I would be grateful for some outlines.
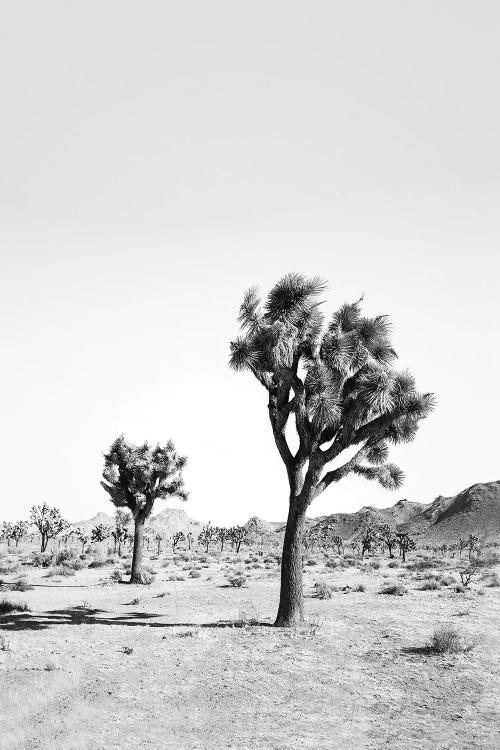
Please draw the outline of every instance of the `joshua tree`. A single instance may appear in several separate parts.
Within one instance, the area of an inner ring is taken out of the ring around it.
[[[433,395],[418,393],[412,376],[406,372],[398,372],[391,366],[396,355],[390,341],[390,326],[386,315],[371,319],[362,316],[359,302],[344,305],[333,315],[325,330],[318,300],[326,285],[318,278],[309,279],[297,274],[289,274],[279,281],[269,293],[263,307],[255,287],[246,292],[240,310],[241,335],[231,343],[230,365],[236,370],[250,370],[268,393],[268,411],[275,442],[286,469],[289,485],[289,509],[282,555],[280,602],[275,626],[291,626],[303,619],[303,597],[301,552],[306,511],[312,501],[330,485],[353,473],[379,482],[387,489],[398,489],[402,484],[404,475],[398,467],[388,461],[388,443],[408,442],[416,435],[419,420],[427,416],[433,407]],[[292,453],[286,434],[287,421],[293,416],[299,443],[297,451]],[[350,448],[356,451],[344,463],[328,470],[328,466]]]
[[[15,542],[15,546],[18,547],[19,541],[23,537],[27,534],[29,524],[26,521],[20,520],[13,523],[11,535]]]
[[[229,535],[231,541],[235,546],[235,550],[238,554],[242,543],[247,541],[248,537],[248,531],[246,527],[237,525],[230,528]]]
[[[469,561],[471,559],[471,555],[474,551],[478,552],[478,541],[479,541],[478,537],[472,534],[470,534],[468,538],[466,543],[468,550],[468,557]]]
[[[10,522],[4,521],[2,524],[2,538],[7,541],[7,546],[10,547],[10,543],[13,538],[13,534],[14,522]]]
[[[42,505],[36,506],[32,506],[30,513],[30,518],[31,524],[37,528],[41,537],[41,552],[45,552],[47,547],[48,541],[56,536],[69,527],[69,523],[62,517],[59,510],[55,507],[50,507],[45,501]]]
[[[343,554],[344,548],[344,541],[342,537],[338,535],[334,535],[332,539],[332,543],[336,548],[339,555]]]
[[[187,494],[184,488],[182,472],[186,462],[185,458],[177,454],[174,444],[170,441],[164,446],[150,447],[148,443],[136,447],[122,435],[115,440],[105,458],[102,486],[108,492],[111,500],[117,508],[128,508],[132,514],[135,526],[133,556],[130,583],[141,583],[143,579],[141,569],[144,528],[145,522],[152,512],[155,500],[177,496],[186,501]]]
[[[92,543],[99,543],[104,541],[110,537],[112,531],[110,527],[104,524],[99,524],[92,528],[91,533],[91,539]]]
[[[184,532],[180,531],[178,532],[173,533],[172,538],[172,549],[174,552],[176,548],[179,543],[185,540]]]
[[[161,548],[161,544],[164,538],[162,533],[161,532],[157,532],[154,537],[155,541],[157,544],[157,555],[159,558]]]
[[[388,524],[384,524],[379,527],[378,531],[378,535],[382,542],[382,544],[387,547],[391,560],[394,556],[392,550],[397,545],[397,541],[394,529]]]
[[[370,552],[372,549],[372,545],[378,541],[377,531],[373,526],[368,526],[361,530],[361,556],[363,557],[365,552]]]
[[[208,553],[210,543],[215,537],[215,531],[214,527],[212,527],[209,521],[208,524],[203,528],[198,537],[198,541],[205,546],[206,553]]]
[[[463,538],[459,538],[457,545],[459,550],[459,555],[461,559],[462,551],[467,548],[468,544],[468,540],[464,540]]]
[[[229,538],[228,529],[221,527],[216,527],[215,531],[215,535],[216,539],[220,544],[220,551],[222,552],[224,548],[225,541]]]
[[[192,544],[193,540],[193,533],[190,531],[189,530],[186,534],[186,540],[188,545],[188,549],[190,552]]]
[[[349,545],[351,548],[354,556],[355,551],[358,549],[358,540],[352,539]]]
[[[82,546],[82,555],[84,552],[86,546],[90,540],[89,536],[86,529],[81,527],[79,527],[74,530],[74,534]]]
[[[396,534],[396,542],[400,550],[403,562],[406,562],[406,552],[412,551],[416,548],[416,544],[413,538],[408,533],[398,532]]]

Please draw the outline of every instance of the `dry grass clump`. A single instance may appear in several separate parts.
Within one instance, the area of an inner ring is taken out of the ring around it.
[[[259,624],[260,616],[258,608],[254,602],[250,601],[242,604],[240,608],[237,623],[238,624],[244,627]]]
[[[23,601],[12,601],[4,597],[0,602],[0,614],[6,614],[19,611],[20,612],[24,612],[31,611],[27,603]]]
[[[230,586],[238,588],[242,587],[246,585],[246,576],[242,570],[234,570],[226,575],[226,579],[230,585]]]
[[[439,590],[441,587],[441,583],[439,579],[434,576],[429,576],[423,583],[420,588],[422,591],[433,590]]]
[[[402,596],[408,593],[408,590],[403,586],[401,582],[392,582],[382,588],[379,593],[381,594],[388,595]]]
[[[314,585],[314,597],[321,599],[331,599],[332,595],[332,587],[328,585],[325,581],[317,581]]]
[[[188,578],[189,577],[193,579],[196,579],[201,577],[201,573],[196,569],[191,569],[188,574]]]
[[[490,576],[488,581],[486,584],[487,587],[500,587],[500,579],[497,573],[493,572]]]
[[[445,625],[435,630],[429,644],[429,650],[436,654],[455,653],[462,653],[470,651],[473,648],[473,644],[465,639],[457,629],[449,625]]]

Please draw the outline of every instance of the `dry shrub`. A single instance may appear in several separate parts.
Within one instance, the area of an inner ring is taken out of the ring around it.
[[[431,590],[439,590],[441,586],[440,582],[437,578],[433,576],[429,576],[423,583],[420,588],[424,591]]]
[[[448,624],[435,630],[430,641],[429,648],[432,652],[439,654],[452,653],[461,653],[470,651],[474,645],[465,640],[458,630]]]
[[[230,586],[239,588],[244,586],[246,583],[246,577],[243,571],[239,570],[235,570],[225,576]]]
[[[27,603],[23,601],[12,601],[8,599],[4,598],[0,601],[0,614],[6,614],[19,611],[20,612],[24,612],[31,611]]]
[[[314,595],[316,598],[323,599],[331,599],[332,595],[332,588],[324,581],[317,581],[314,585],[315,590]]]
[[[407,589],[399,582],[393,582],[382,588],[379,593],[381,594],[388,595],[402,596],[408,593]]]

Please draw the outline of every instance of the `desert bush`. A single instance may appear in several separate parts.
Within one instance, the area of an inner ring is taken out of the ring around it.
[[[32,554],[32,559],[31,564],[35,567],[50,567],[53,563],[54,557],[52,553],[43,552],[37,552]]]
[[[186,579],[186,577],[180,574],[179,574],[175,576],[175,580],[179,582],[185,581]]]
[[[315,592],[314,593],[314,597],[321,599],[330,599],[332,596],[332,588],[324,581],[317,581],[314,585]]]
[[[201,573],[197,570],[193,569],[189,571],[188,576],[191,578],[196,579],[201,577]]]
[[[486,568],[493,567],[500,564],[500,555],[497,553],[489,553],[473,559],[474,565],[478,568]]]
[[[379,593],[386,595],[391,595],[402,596],[408,593],[407,589],[399,582],[393,582],[382,588]]]
[[[369,567],[375,570],[381,569],[380,568],[380,562],[378,561],[373,560],[369,562]]]
[[[24,612],[31,611],[27,603],[23,601],[12,601],[4,597],[0,602],[0,614],[6,614],[19,611]]]
[[[441,627],[434,631],[429,646],[430,650],[437,654],[454,653],[466,652],[471,650],[472,644],[466,641],[459,631],[451,626],[447,625]]]
[[[397,560],[392,560],[388,563],[388,567],[391,568],[395,568],[399,566],[399,564]]]
[[[306,560],[305,563],[308,566],[315,566],[318,564],[317,561],[311,558],[311,559]]]
[[[74,576],[76,571],[72,568],[66,565],[61,565],[59,566],[54,566],[47,572],[46,577],[56,577],[54,576],[69,577]]]
[[[438,563],[437,560],[424,559],[422,560],[418,560],[407,564],[407,569],[413,571],[422,571],[430,569],[437,567]]]
[[[121,570],[119,569],[114,569],[110,574],[110,579],[113,581],[118,582],[122,582],[122,578],[123,574]]]
[[[323,621],[319,614],[320,613],[312,613],[307,621],[307,627],[308,633],[311,637],[315,637],[323,625]]]
[[[88,566],[89,569],[97,569],[105,567],[109,564],[107,560],[99,561],[101,560],[93,560]]]
[[[365,584],[361,583],[360,583],[356,585],[353,590],[355,592],[366,592],[366,588]]]
[[[325,565],[327,568],[334,569],[338,567],[339,563],[335,558],[329,558],[325,563]]]
[[[78,554],[72,549],[65,549],[60,551],[59,551],[53,555],[53,565],[59,565],[66,564],[78,558]]]
[[[6,564],[0,565],[0,574],[5,575],[11,575],[16,573],[19,569],[19,563],[15,562],[11,564]]]
[[[11,585],[11,590],[24,592],[27,591],[32,590],[35,588],[29,584],[26,578],[20,578]]]
[[[226,579],[230,585],[230,586],[238,588],[243,587],[246,583],[246,577],[243,571],[239,570],[235,570],[226,575]]]
[[[433,575],[427,575],[421,586],[421,590],[436,590],[440,589],[441,583],[440,579]]]
[[[468,567],[460,571],[459,572],[461,583],[464,588],[467,588],[476,576],[478,572],[478,568],[474,560]]]
[[[259,623],[260,618],[259,611],[257,607],[254,603],[250,601],[242,604],[239,611],[238,620],[238,624],[243,626],[256,625]]]
[[[445,586],[449,586],[454,584],[456,582],[453,576],[451,575],[445,575],[439,578],[441,585]]]

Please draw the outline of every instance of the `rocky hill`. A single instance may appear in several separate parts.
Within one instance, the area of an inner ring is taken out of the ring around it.
[[[500,537],[500,481],[475,484],[453,497],[438,496],[433,502],[426,504],[401,499],[391,507],[379,509],[368,505],[353,513],[335,513],[327,516],[308,518],[306,524],[308,529],[329,527],[332,531],[347,540],[358,537],[365,525],[388,524],[398,530],[409,532],[422,543],[436,544],[456,542],[459,537],[474,533],[482,539]],[[166,508],[148,521],[147,526],[167,537],[178,531],[190,531],[197,537],[204,524],[194,520],[182,509]],[[284,522],[268,522],[254,516],[244,525],[258,535],[284,533]],[[88,520],[76,522],[72,526],[90,528],[100,523],[114,526],[113,515],[101,512]]]
[[[401,531],[407,531],[421,542],[431,544],[456,542],[459,537],[473,533],[484,539],[500,537],[500,480],[494,482],[475,484],[453,497],[438,496],[432,503],[425,504],[400,500],[394,506],[383,509],[365,507],[353,514],[345,513],[335,514],[311,520],[317,522],[311,525],[319,529],[330,527],[332,531],[347,540],[358,536],[364,526],[371,524],[375,526],[386,523]]]

